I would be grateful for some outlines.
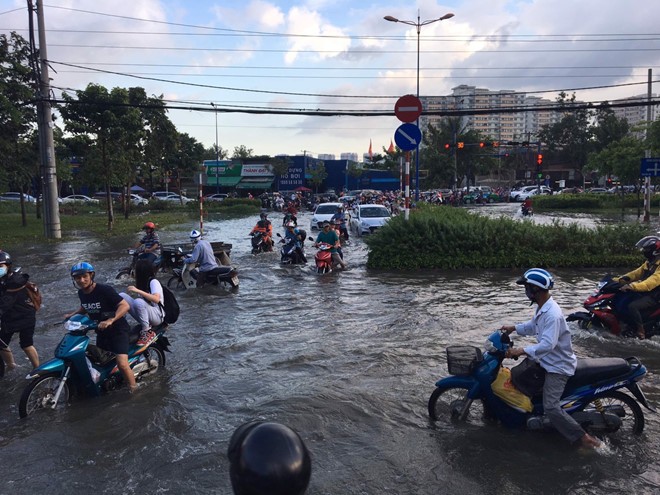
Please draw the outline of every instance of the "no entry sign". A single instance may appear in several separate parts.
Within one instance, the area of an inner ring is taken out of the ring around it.
[[[416,121],[422,112],[422,104],[419,98],[413,95],[405,95],[397,100],[394,111],[397,118],[404,123],[410,123]]]

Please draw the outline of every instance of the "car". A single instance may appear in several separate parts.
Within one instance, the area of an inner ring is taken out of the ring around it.
[[[185,204],[194,200],[169,191],[157,191],[152,194],[152,198],[162,201],[182,202]]]
[[[94,193],[94,198],[99,200],[100,201],[106,201],[107,195],[106,191],[96,191],[98,192]],[[111,197],[114,202],[121,202],[122,194],[123,193],[117,192],[110,192]]]
[[[552,194],[552,190],[546,186],[529,185],[531,186],[525,186],[519,190],[511,191],[510,196],[510,201],[515,201],[522,202],[527,196],[521,197],[524,193],[528,193],[533,190],[539,190],[543,194],[548,194],[548,195]]]
[[[474,204],[479,202],[484,203],[489,203],[500,202],[503,200],[501,196],[488,188],[488,190],[485,190],[478,188],[474,189],[471,189],[469,194],[464,194],[462,199],[465,204]]]
[[[319,204],[315,209],[310,223],[310,230],[318,230],[322,229],[322,223],[325,221],[330,221],[333,215],[337,212],[339,208],[343,206],[343,203],[337,202],[328,202]]]
[[[350,228],[356,235],[360,236],[364,234],[371,234],[390,220],[391,216],[389,209],[382,205],[374,204],[362,204],[356,206],[351,215],[350,224]]]
[[[585,192],[592,194],[602,194],[610,192],[608,190],[608,189],[601,187],[592,187],[594,188],[587,189],[587,191]]]
[[[229,197],[229,195],[227,194],[221,193],[217,193],[215,194],[211,194],[204,196],[204,201],[212,201],[219,202],[223,201]]]
[[[130,195],[131,199],[131,203],[134,205],[147,205],[149,204],[149,200],[138,195],[133,193]]]
[[[36,203],[36,198],[28,194],[17,192],[8,192],[0,194],[0,201],[14,201],[18,202],[21,198],[21,194],[23,194],[24,201],[28,203]]]
[[[91,198],[85,195],[69,195],[61,199],[63,204],[77,203],[86,204],[100,204],[98,199]]]

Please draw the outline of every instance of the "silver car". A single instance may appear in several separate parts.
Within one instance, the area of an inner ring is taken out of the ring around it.
[[[350,227],[353,232],[359,236],[372,233],[390,220],[391,216],[389,209],[382,205],[372,204],[362,204],[356,206],[353,210],[350,221]]]

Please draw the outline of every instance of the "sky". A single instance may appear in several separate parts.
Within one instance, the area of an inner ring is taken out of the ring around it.
[[[597,102],[647,93],[647,71],[652,68],[655,81],[660,75],[660,2],[644,0],[458,0],[452,1],[270,0],[217,1],[205,0],[43,0],[51,83],[55,96],[97,83],[109,88],[143,86],[149,95],[162,96],[171,108],[168,115],[179,131],[189,134],[208,147],[216,143],[229,152],[242,145],[257,155],[340,154],[347,151],[363,156],[372,144],[374,154],[388,147],[400,122],[393,114],[397,98],[417,91],[417,27],[383,20],[386,15],[414,23],[432,21],[450,12],[455,17],[422,25],[419,40],[420,96],[450,95],[453,87],[463,84],[494,90],[524,91],[553,101],[562,89],[580,100]],[[0,0],[0,32],[28,36],[27,0]],[[393,113],[379,117],[300,115],[317,111],[333,113],[380,111]],[[274,109],[292,111],[292,115],[251,114]]]

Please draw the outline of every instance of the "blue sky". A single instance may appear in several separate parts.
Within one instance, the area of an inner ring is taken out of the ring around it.
[[[648,67],[660,74],[660,37],[657,21],[660,17],[660,2],[605,0],[481,0],[441,2],[317,0],[301,1],[115,0],[111,3],[88,0],[44,0],[49,58],[55,71],[50,74],[57,95],[63,88],[82,89],[91,81],[110,88],[140,86],[174,104],[188,108],[220,108],[314,110],[392,110],[397,97],[416,92],[416,28],[383,20],[384,15],[415,21],[419,10],[422,22],[452,12],[456,17],[424,26],[421,33],[420,94],[442,96],[461,83],[496,90],[535,91],[540,96],[554,100],[561,89],[576,89],[578,100],[597,101],[646,93],[646,85],[619,86],[628,83],[645,83]],[[229,151],[242,144],[259,154],[366,153],[371,139],[374,152],[388,146],[399,123],[396,117],[327,117],[218,113],[218,144]],[[169,116],[178,128],[209,146],[216,141],[215,114],[173,109]],[[27,16],[25,0],[0,0],[0,31],[16,30],[27,38]]]

